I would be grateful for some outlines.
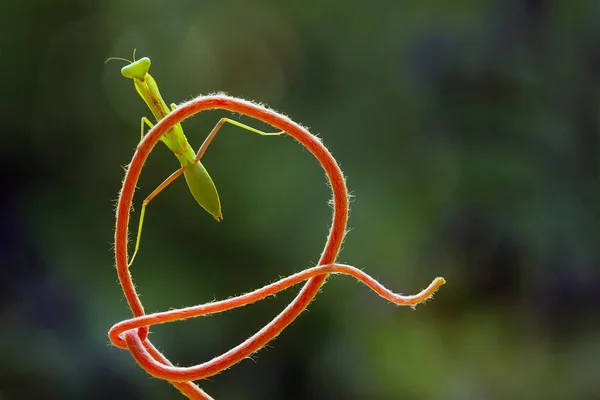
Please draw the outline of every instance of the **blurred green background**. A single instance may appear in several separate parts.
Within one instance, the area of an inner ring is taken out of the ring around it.
[[[115,201],[126,166],[138,141],[140,117],[150,115],[129,81],[120,76],[120,62],[103,63],[108,56],[148,56],[166,102],[181,102],[199,94],[220,91],[266,103],[317,133],[341,163],[354,196],[348,235],[339,260],[361,268],[395,291],[414,293],[440,275],[449,280],[433,300],[415,311],[390,305],[350,278],[333,276],[305,314],[259,354],[200,385],[218,399],[600,399],[600,228],[600,91],[600,3],[596,1],[505,0],[407,1],[377,0],[367,2],[317,1],[122,1],[31,0],[4,2],[0,15],[2,72],[0,240],[0,399],[181,399],[173,387],[146,374],[126,351],[111,346],[106,334],[111,325],[130,316],[117,280],[112,251]],[[227,125],[203,158],[220,191],[225,220],[218,224],[196,204],[181,179],[149,206],[141,251],[132,270],[147,312],[197,304],[246,292],[316,263],[330,224],[329,190],[321,169],[312,156],[289,137],[263,138]],[[152,328],[152,341],[180,366],[204,362],[239,343],[274,317],[298,292],[297,286],[267,301],[223,314]],[[136,197],[136,205],[178,165],[164,145],[158,145],[145,168]],[[195,148],[225,112],[210,111],[183,123]],[[260,129],[270,129],[254,121],[241,120]]]

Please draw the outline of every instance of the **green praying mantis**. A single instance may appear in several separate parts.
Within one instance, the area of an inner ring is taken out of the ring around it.
[[[267,133],[228,118],[221,118],[209,134],[197,152],[192,149],[179,122],[160,138],[173,153],[182,166],[168,177],[143,201],[140,216],[134,252],[128,264],[130,268],[139,250],[142,231],[146,208],[151,201],[170,184],[183,174],[190,192],[198,204],[202,207],[218,221],[223,220],[220,199],[215,185],[207,170],[200,161],[213,139],[224,124],[228,123],[263,136],[274,136],[283,134],[284,132]],[[135,49],[131,60],[115,57],[108,58],[106,62],[116,59],[130,63],[121,69],[121,74],[125,77],[133,80],[136,90],[151,111],[157,122],[164,118],[168,113],[177,107],[174,103],[168,108],[159,91],[156,81],[149,73],[151,61],[147,56],[135,61]],[[141,139],[143,139],[145,126],[152,128],[154,124],[146,117],[141,118]]]

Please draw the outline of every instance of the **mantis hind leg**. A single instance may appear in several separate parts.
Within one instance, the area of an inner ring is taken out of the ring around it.
[[[259,130],[234,120],[227,118],[221,118],[209,134],[201,146],[196,156],[195,161],[197,162],[201,159],[205,152],[208,147],[220,129],[225,123],[229,123],[233,125],[244,129],[262,136],[275,136],[280,135],[286,132],[282,131],[270,133]],[[175,110],[178,106],[172,102],[170,105],[171,110]]]
[[[275,136],[280,135],[286,132],[282,131],[271,133],[264,132],[246,125],[237,121],[227,118],[221,118],[206,138],[198,151],[195,160],[198,161],[202,158],[206,150],[220,129],[225,123],[229,123],[233,125],[244,129],[262,136]]]
[[[145,211],[148,204],[163,190],[180,176],[182,175],[185,169],[182,167],[173,173],[167,178],[143,201],[140,216],[134,252],[128,264],[128,268],[132,265],[137,254],[139,250],[144,219],[145,215]]]

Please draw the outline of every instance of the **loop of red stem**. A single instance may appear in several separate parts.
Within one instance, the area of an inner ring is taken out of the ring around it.
[[[334,263],[344,238],[348,216],[348,195],[343,175],[335,159],[319,140],[304,128],[281,114],[262,106],[245,100],[219,94],[199,97],[181,105],[160,121],[149,131],[137,147],[125,176],[118,201],[115,237],[115,253],[117,273],[126,298],[135,318],[118,323],[110,329],[109,336],[115,346],[128,349],[139,364],[151,375],[170,381],[181,393],[191,399],[210,399],[212,398],[192,382],[219,373],[254,353],[274,338],[298,316],[310,303],[330,273],[341,273],[351,275],[365,284],[382,297],[396,304],[414,306],[429,298],[445,281],[438,277],[424,290],[415,296],[403,296],[395,294],[361,271],[351,266]],[[333,216],[331,229],[317,267],[310,268],[244,295],[224,300],[191,307],[146,315],[133,283],[127,261],[128,226],[134,191],[146,159],[163,134],[176,124],[195,114],[208,109],[224,109],[257,119],[287,133],[307,148],[319,161],[328,177],[333,194]],[[148,326],[220,312],[249,304],[269,296],[306,280],[308,280],[297,296],[284,310],[262,329],[236,347],[205,363],[190,367],[176,367],[148,340]]]

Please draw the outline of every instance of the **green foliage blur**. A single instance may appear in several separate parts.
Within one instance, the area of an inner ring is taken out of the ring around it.
[[[0,399],[181,399],[181,395],[166,382],[148,377],[127,352],[110,345],[107,329],[130,314],[117,280],[112,251],[115,201],[126,166],[139,139],[140,117],[150,115],[116,60],[104,65],[107,57],[149,56],[153,62],[151,70],[167,102],[181,102],[199,94],[219,91],[269,104],[319,135],[341,164],[353,196],[349,233],[339,260],[361,268],[395,291],[414,294],[438,275],[449,281],[431,301],[415,310],[394,307],[348,277],[333,276],[306,312],[259,354],[200,384],[217,399],[600,399],[600,139],[600,4],[596,1],[505,0],[405,1],[146,0],[118,1],[30,0],[4,2],[0,13],[2,97],[0,161],[4,177],[0,202]],[[149,206],[141,250],[131,271],[148,313],[196,304],[243,293],[315,264],[322,250],[330,222],[330,193],[321,169],[309,153],[288,137],[264,138],[226,125],[203,159],[217,185],[223,202],[224,222],[216,223],[192,198],[180,179]],[[178,365],[192,365],[211,359],[241,342],[274,317],[297,294],[299,286],[268,300],[228,313],[152,328],[152,341]],[[176,160],[162,144],[151,155],[138,189],[133,225],[142,199],[178,166]],[[210,111],[184,122],[184,130],[196,148],[224,112]],[[267,131],[269,127],[241,117],[241,121]]]

